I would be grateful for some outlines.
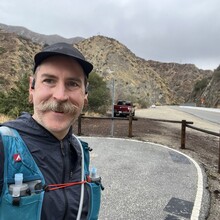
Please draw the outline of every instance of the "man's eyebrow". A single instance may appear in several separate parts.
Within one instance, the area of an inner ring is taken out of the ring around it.
[[[54,78],[58,78],[52,74],[48,73],[44,73],[40,75],[43,77],[47,77]]]
[[[78,82],[82,82],[82,79],[77,77],[68,77],[67,80],[70,80]]]
[[[54,78],[54,79],[58,78],[58,77],[52,74],[48,73],[45,73],[41,74],[42,79],[43,78],[48,78],[46,77],[50,78]],[[68,80],[69,80],[81,83],[83,80],[79,77],[69,77],[65,79]]]

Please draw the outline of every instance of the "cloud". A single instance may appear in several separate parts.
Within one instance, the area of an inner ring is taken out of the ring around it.
[[[193,63],[202,68],[216,68],[220,62],[220,58],[219,54],[220,48],[219,42],[220,30],[219,0],[132,0],[107,0],[109,1],[95,0],[91,1],[87,0],[76,1],[68,0],[55,0],[51,2],[42,0],[34,1],[25,0],[21,1],[11,0],[1,0],[0,5],[0,22],[6,24],[23,26],[33,31],[44,34],[58,34],[65,37],[70,37],[81,36],[87,38],[98,34],[114,38],[122,43],[138,56],[146,59],[150,59],[167,62]]]

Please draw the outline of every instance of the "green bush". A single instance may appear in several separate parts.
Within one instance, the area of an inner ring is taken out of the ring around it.
[[[89,89],[88,98],[89,102],[87,108],[86,106],[86,110],[95,112],[99,113],[104,114],[106,113],[109,106],[111,102],[111,99],[110,92],[105,81],[104,81],[102,77],[101,77],[96,73],[92,73],[89,77],[89,81],[88,79],[89,85]]]
[[[214,71],[213,76],[214,80],[215,80],[219,81],[220,79],[220,66]]]
[[[196,82],[194,86],[194,92],[198,92],[203,90],[208,84],[210,79],[208,78],[203,78],[203,79]]]
[[[2,54],[6,52],[6,49],[2,47],[0,47],[0,54]]]
[[[33,108],[32,107],[29,103],[28,99],[29,93],[28,94],[29,82],[29,78],[28,74],[23,74],[20,78],[15,84],[15,85],[10,91],[6,92],[0,92],[0,113],[2,113],[15,118],[21,114],[21,112],[26,111],[31,113],[33,112]]]

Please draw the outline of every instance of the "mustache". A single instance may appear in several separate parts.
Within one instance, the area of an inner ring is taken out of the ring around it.
[[[47,112],[45,111],[50,111],[66,113],[76,113],[78,109],[79,108],[75,105],[69,102],[62,102],[50,101],[46,101],[44,102],[43,102],[38,106],[40,111]]]

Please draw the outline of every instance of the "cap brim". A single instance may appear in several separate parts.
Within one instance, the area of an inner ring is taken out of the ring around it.
[[[94,66],[90,63],[80,58],[75,55],[74,56],[72,55],[62,53],[58,52],[46,51],[42,51],[35,55],[34,59],[35,63],[34,70],[35,71],[38,65],[48,58],[50,57],[59,55],[71,57],[72,58],[79,62],[79,63],[83,69],[85,74],[86,74],[87,78],[89,74],[92,71],[93,67]]]

